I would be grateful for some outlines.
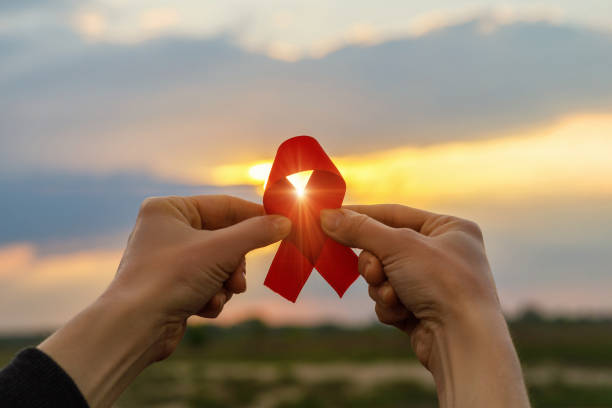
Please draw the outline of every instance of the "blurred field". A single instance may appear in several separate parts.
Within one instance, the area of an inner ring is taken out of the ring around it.
[[[331,326],[270,328],[257,321],[249,321],[231,328],[208,326],[190,327],[182,344],[172,357],[147,369],[119,400],[117,407],[339,407],[436,407],[437,403],[431,378],[413,357],[406,335],[378,324],[363,328],[342,328]],[[509,323],[522,360],[531,397],[534,407],[612,407],[612,319],[545,319],[532,311]],[[39,341],[34,337],[7,337],[0,340],[0,365],[6,364],[17,349]]]

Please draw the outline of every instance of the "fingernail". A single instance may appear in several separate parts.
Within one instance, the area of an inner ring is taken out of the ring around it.
[[[341,210],[335,209],[326,209],[321,211],[321,218],[322,226],[329,231],[333,231],[337,229],[343,217]]]
[[[279,216],[274,216],[273,220],[272,221],[279,235],[285,236],[286,235],[290,232],[291,228],[291,221],[286,217],[278,215]]]

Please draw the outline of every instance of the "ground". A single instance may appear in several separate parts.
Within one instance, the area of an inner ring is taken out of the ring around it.
[[[168,360],[150,366],[124,394],[117,403],[116,407],[259,407],[263,408],[316,407],[437,407],[432,380],[428,372],[415,360],[406,337],[398,331],[378,325],[355,329],[326,326],[310,328],[270,328],[257,321],[250,321],[229,329],[210,326],[191,327],[179,348]],[[609,319],[571,320],[545,320],[536,315],[527,314],[509,324],[522,361],[533,407],[612,407],[612,323]],[[18,348],[37,342],[35,337],[16,338],[8,337],[0,340],[0,365],[7,363]]]

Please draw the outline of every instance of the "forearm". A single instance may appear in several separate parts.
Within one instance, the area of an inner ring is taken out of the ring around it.
[[[106,407],[111,405],[138,374],[155,359],[162,326],[155,323],[155,318],[142,313],[125,302],[105,297],[101,297],[37,347],[56,361],[73,379],[91,407]]]
[[[434,338],[433,347],[429,364],[437,386],[440,406],[446,408],[477,407],[529,407],[529,403],[519,361],[503,316],[499,310],[483,308],[472,312],[467,312],[448,321],[445,326],[434,330],[432,334]]]

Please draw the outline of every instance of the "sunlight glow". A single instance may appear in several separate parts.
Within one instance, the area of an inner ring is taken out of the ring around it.
[[[305,189],[308,182],[313,172],[312,170],[307,170],[309,171],[305,171],[292,174],[286,177],[296,189],[296,193],[298,197],[303,197],[305,194]]]
[[[248,171],[248,175],[252,180],[260,182],[265,182],[267,179],[270,172],[272,166],[272,162],[263,162],[251,166]]]
[[[520,135],[479,140],[447,143],[422,147],[406,147],[371,154],[338,158],[335,162],[346,181],[349,200],[366,203],[383,202],[408,202],[416,206],[427,206],[433,203],[466,201],[484,199],[488,201],[543,197],[612,195],[612,163],[609,153],[612,149],[612,115],[577,115],[563,120],[547,128],[533,129]]]
[[[416,206],[458,200],[491,200],[532,197],[612,195],[612,162],[609,156],[612,146],[612,114],[582,115],[568,116],[553,125],[531,129],[514,135],[501,135],[487,139],[442,143],[421,147],[404,147],[352,156],[334,157],[333,159],[347,183],[347,202],[407,202]],[[258,186],[258,193],[263,195],[262,183],[267,177],[272,162],[249,162],[221,166],[212,170],[214,184],[225,185],[249,183]],[[290,179],[297,189],[306,185],[307,178],[294,181],[292,175]],[[202,172],[197,172],[197,178],[201,178]]]

